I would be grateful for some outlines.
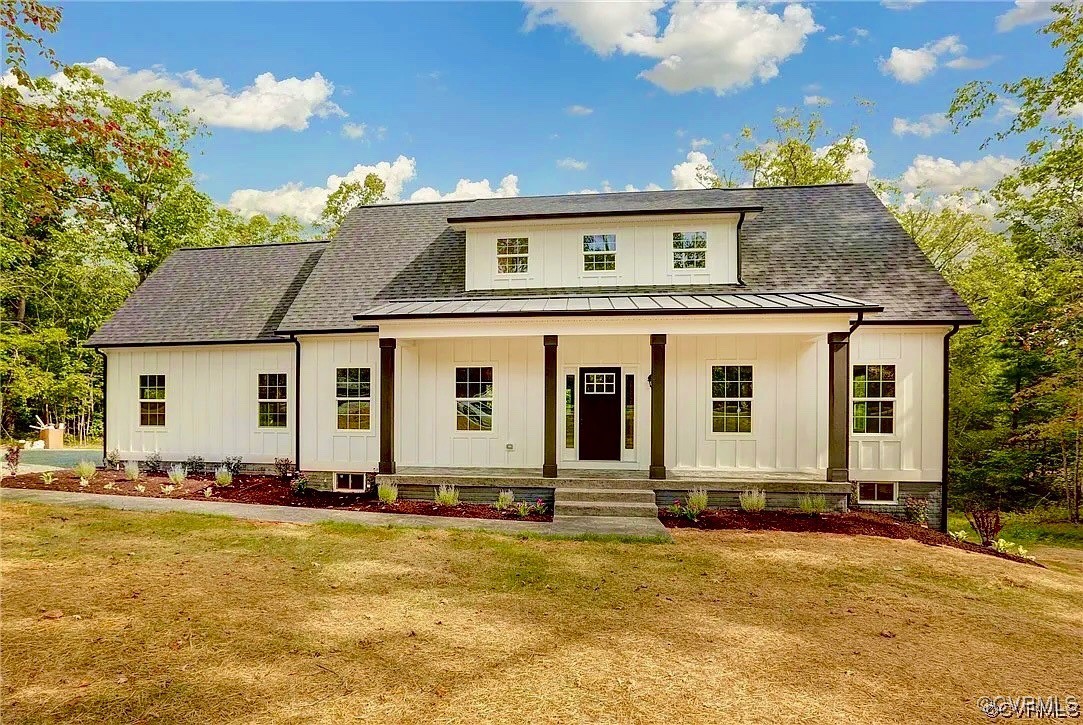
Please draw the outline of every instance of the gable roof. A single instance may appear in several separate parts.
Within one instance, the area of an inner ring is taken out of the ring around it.
[[[85,344],[92,347],[138,345],[281,341],[274,333],[290,305],[327,245],[324,241],[303,243],[182,249],[173,254],[129,296],[125,304]]]
[[[283,333],[355,329],[363,325],[353,316],[387,302],[469,298],[581,296],[596,294],[631,295],[646,293],[730,294],[826,291],[885,308],[865,318],[877,322],[976,322],[975,318],[871,189],[862,183],[820,186],[614,193],[379,205],[354,208],[308,278],[278,328]],[[740,240],[743,285],[615,287],[473,291],[465,290],[465,232],[453,229],[448,219],[541,218],[554,214],[660,213],[673,210],[760,209],[764,211],[743,225]]]

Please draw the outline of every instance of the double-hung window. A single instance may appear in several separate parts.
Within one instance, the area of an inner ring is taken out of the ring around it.
[[[283,373],[259,373],[258,378],[258,428],[287,428],[287,375]]]
[[[711,369],[712,429],[714,433],[751,433],[753,392],[753,369],[751,365],[714,365]]]
[[[528,272],[529,238],[498,238],[496,242],[497,270],[498,274],[524,274]]]
[[[139,426],[154,427],[164,427],[166,422],[166,378],[164,374],[139,375]]]
[[[460,431],[491,431],[493,423],[493,368],[486,366],[476,367],[457,367],[455,375],[456,429]]]
[[[673,258],[673,269],[677,270],[692,269],[706,269],[707,241],[707,233],[703,231],[693,232],[674,232],[672,236]]]
[[[894,433],[894,409],[896,393],[896,365],[876,364],[878,365],[853,365],[853,428],[853,433],[890,434]]]
[[[338,430],[370,430],[371,416],[371,368],[349,367],[336,369],[336,409]]]
[[[616,271],[616,260],[617,242],[615,234],[596,234],[583,236],[583,271]]]

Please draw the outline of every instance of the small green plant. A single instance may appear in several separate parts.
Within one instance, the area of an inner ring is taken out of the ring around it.
[[[161,473],[163,470],[163,462],[161,454],[157,451],[156,451],[145,458],[144,464],[145,470],[149,473]]]
[[[161,484],[160,487],[160,492],[165,495],[170,495],[175,490],[176,486],[172,484]]]
[[[194,455],[187,458],[184,464],[187,471],[194,473],[202,473],[205,467],[205,458]]]
[[[805,514],[818,514],[825,513],[828,509],[825,496],[821,494],[814,495],[806,494],[799,500],[799,510]]]
[[[441,484],[435,494],[435,501],[441,505],[452,506],[458,505],[459,501],[459,493],[457,489],[454,485],[445,484]]]
[[[113,450],[108,452],[105,457],[105,461],[109,468],[113,470],[119,470],[122,464],[122,460],[118,449]]]
[[[235,477],[240,471],[242,463],[242,456],[233,456],[231,457],[225,457],[222,466],[226,468]]]
[[[188,473],[187,469],[184,464],[177,463],[170,468],[167,475],[170,482],[175,485],[182,485],[186,480]]]
[[[21,456],[21,449],[17,445],[7,447],[5,455],[5,464],[11,476],[17,475]]]
[[[55,477],[54,473],[50,471],[46,471],[41,474],[41,480],[43,484],[48,485],[52,485]]]
[[[309,484],[308,480],[304,473],[298,473],[292,480],[290,486],[291,493],[295,496],[302,496],[307,492]]]
[[[214,496],[214,491],[213,487],[209,486],[204,489],[203,493],[206,498],[210,498]]]
[[[278,477],[283,480],[287,480],[293,476],[295,472],[295,468],[294,464],[290,458],[286,457],[287,458],[274,458],[274,468]]]
[[[956,531],[950,531],[949,534],[952,539],[956,541],[963,542],[969,542],[969,537],[968,533],[964,530],[958,530]]]
[[[539,498],[533,504],[526,502],[519,502],[514,504],[514,513],[522,518],[532,515],[543,515],[547,512],[547,507],[543,500]]]
[[[907,521],[916,524],[927,524],[927,514],[929,505],[929,501],[928,497],[918,496],[907,496],[904,500],[904,514]]]
[[[499,491],[496,502],[492,506],[498,510],[505,510],[511,507],[515,499],[513,491],[509,489]]]
[[[689,491],[685,507],[688,516],[694,520],[698,519],[699,515],[708,508],[708,495],[706,489],[701,487],[697,487]]]
[[[742,509],[747,512],[759,512],[764,510],[766,506],[766,492],[762,489],[754,489],[752,490],[747,490],[739,494],[739,502]]]
[[[381,482],[378,486],[378,498],[381,503],[388,504],[394,503],[398,497],[398,488],[397,484],[386,482]]]
[[[141,473],[138,462],[130,461],[126,463],[124,468],[125,476],[129,481],[137,481],[140,479]]]
[[[232,484],[233,478],[233,473],[227,466],[223,465],[215,469],[215,482],[220,487],[226,487]]]
[[[97,469],[94,463],[88,460],[82,460],[75,465],[73,469],[76,474],[83,480],[90,481],[94,476]]]
[[[143,493],[146,491],[146,487],[142,484],[136,484],[135,488],[139,493]]]

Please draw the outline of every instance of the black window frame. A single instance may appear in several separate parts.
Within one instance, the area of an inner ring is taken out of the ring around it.
[[[860,363],[851,365],[851,390],[852,394],[851,415],[851,433],[858,435],[895,435],[896,430],[895,419],[898,381],[896,364],[891,363]]]
[[[712,363],[710,368],[711,432],[715,434],[751,434],[754,428],[753,411],[755,374],[753,364],[731,363],[716,364]]]
[[[138,375],[138,404],[139,426],[149,428],[165,428],[167,419],[166,402],[167,393],[166,386],[166,375],[159,373],[151,373]]]
[[[257,373],[257,428],[262,429],[268,429],[275,430],[288,428],[288,405],[289,401],[288,382],[288,373]]]
[[[372,371],[370,367],[358,366],[348,366],[335,368],[335,402],[336,430],[344,432],[364,432],[371,431],[372,403]],[[349,425],[355,421],[357,425]],[[343,426],[344,421],[348,424]]]
[[[454,389],[456,406],[455,411],[456,423],[455,428],[457,432],[478,432],[491,433],[494,425],[495,371],[492,365],[467,365],[455,367]]]

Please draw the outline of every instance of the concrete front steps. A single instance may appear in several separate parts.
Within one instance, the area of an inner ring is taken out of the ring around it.
[[[559,487],[555,488],[554,509],[554,516],[589,516],[657,518],[657,510],[654,490],[622,486],[618,487],[582,486],[583,482],[602,483],[601,479],[586,479],[575,482],[575,487]],[[614,481],[610,480],[603,483],[637,484],[641,486],[643,482],[631,481]]]

